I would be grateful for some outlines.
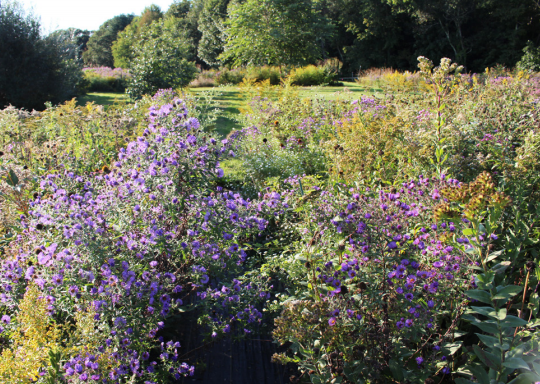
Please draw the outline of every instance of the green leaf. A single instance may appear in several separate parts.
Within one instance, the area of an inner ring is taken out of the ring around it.
[[[17,176],[14,171],[10,169],[6,179],[7,184],[14,187],[19,183],[19,180]]]
[[[492,267],[492,272],[493,270],[496,274],[500,274],[503,273],[511,264],[511,262],[509,261],[504,261]]]
[[[476,333],[476,334],[483,343],[488,347],[494,349],[503,349],[500,344],[498,339],[495,337]]]
[[[510,327],[514,328],[523,326],[529,323],[525,320],[512,315],[508,315],[501,323],[501,326],[506,327]]]
[[[503,320],[507,317],[507,309],[505,308],[500,308],[496,313],[495,317],[500,320],[502,321]]]
[[[486,316],[490,317],[494,317],[495,315],[493,308],[489,307],[481,307],[471,306],[470,309],[473,312]]]
[[[508,358],[503,362],[503,366],[514,369],[523,369],[530,370],[529,366],[528,365],[523,359],[516,357],[514,358]]]
[[[487,284],[492,283],[495,276],[495,273],[491,271],[489,271],[487,272],[476,276],[477,280],[485,284]]]
[[[530,384],[540,380],[540,376],[539,375],[532,372],[525,372],[516,377],[516,378],[508,383],[509,384]]]
[[[473,299],[484,303],[491,304],[491,295],[487,291],[475,289],[473,290],[469,290],[465,291],[465,294],[469,297]]]
[[[389,367],[391,371],[394,378],[395,379],[401,382],[402,381],[404,380],[403,372],[400,364],[396,361],[392,359],[389,362]]]
[[[474,236],[475,234],[475,232],[473,228],[466,228],[462,230],[463,234],[463,235],[468,236]]]
[[[485,351],[482,349],[477,345],[473,345],[473,348],[474,352],[481,362],[489,368],[495,370],[496,372],[499,368],[500,362],[500,358],[499,358],[495,355]]]
[[[513,285],[511,285],[505,287],[498,292],[493,298],[495,300],[504,299],[508,299],[516,295],[520,292],[522,291],[522,287]]]
[[[490,380],[488,375],[484,368],[478,364],[479,365],[475,365],[469,366],[470,370],[479,382],[481,384],[489,384]]]
[[[474,325],[481,329],[484,332],[492,334],[496,334],[500,332],[499,328],[495,324],[491,324],[486,322],[481,322],[477,323],[474,323]]]
[[[498,334],[500,331],[498,327],[496,322],[490,321],[489,320],[485,321],[481,321],[471,315],[465,315],[463,316],[464,320],[470,321],[473,325],[479,328],[483,331],[487,333],[494,334]]]
[[[489,255],[486,259],[487,262],[489,262],[495,259],[501,255],[504,251],[505,250],[500,250],[490,253]]]
[[[457,341],[459,342],[449,343],[444,343],[442,346],[448,355],[452,355],[456,353],[460,348],[462,344],[462,341]]]

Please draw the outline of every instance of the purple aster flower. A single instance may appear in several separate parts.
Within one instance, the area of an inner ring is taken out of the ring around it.
[[[406,295],[405,293],[405,298],[410,301],[412,301],[414,297],[412,293],[407,293]]]
[[[396,249],[397,247],[397,245],[395,241],[390,241],[392,242],[388,243],[388,248],[391,249]]]
[[[79,292],[79,288],[77,286],[73,285],[71,286],[70,286],[69,290],[68,290],[71,296],[75,296]]]
[[[335,317],[331,317],[328,321],[328,323],[330,326],[334,326],[336,323],[336,319]]]
[[[418,365],[421,365],[422,364],[424,360],[423,358],[419,356],[419,357],[416,358],[416,361]]]
[[[444,266],[444,263],[441,261],[437,261],[433,263],[433,266],[436,268],[440,268]]]

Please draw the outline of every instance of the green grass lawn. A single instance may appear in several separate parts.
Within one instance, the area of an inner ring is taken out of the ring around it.
[[[246,103],[238,86],[224,86],[217,88],[210,87],[190,88],[188,91],[196,95],[206,91],[216,90],[218,94],[215,98],[219,103],[222,112],[216,123],[216,130],[220,135],[224,137],[234,129],[242,128],[234,118],[240,114],[240,109]],[[325,99],[334,100],[340,98],[346,98],[353,99],[358,98],[364,95],[376,93],[381,91],[380,89],[366,88],[354,82],[343,82],[343,86],[324,86],[298,87],[298,93],[301,98]],[[118,102],[124,102],[129,100],[126,94],[122,93],[90,93],[77,99],[78,105],[86,105],[87,102],[93,102],[100,105],[107,106],[113,105]]]
[[[218,133],[225,136],[234,129],[241,128],[234,117],[240,114],[240,110],[245,103],[242,98],[242,94],[238,86],[223,86],[218,88],[206,87],[190,88],[190,91],[195,95],[205,91],[217,90],[221,95],[215,97],[223,111],[216,124]],[[381,91],[380,89],[368,89],[354,82],[343,82],[344,86],[325,86],[299,87],[298,89],[300,98],[312,98],[316,99],[321,98],[332,100],[340,98],[346,98],[355,99],[367,94],[372,94]]]
[[[129,101],[128,96],[124,93],[89,93],[83,96],[82,96],[77,99],[77,104],[83,106],[89,102],[93,102],[96,104],[106,106],[114,105],[115,103],[120,102]]]

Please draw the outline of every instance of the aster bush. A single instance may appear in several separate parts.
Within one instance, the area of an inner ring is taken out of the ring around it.
[[[246,252],[238,242],[265,228],[266,220],[257,216],[257,207],[235,194],[212,192],[215,180],[224,175],[218,164],[221,158],[231,155],[228,140],[219,141],[202,131],[197,119],[188,117],[186,105],[180,99],[168,99],[170,93],[165,93],[149,111],[149,124],[141,136],[120,150],[117,161],[101,173],[79,175],[68,169],[41,178],[39,191],[31,202],[28,214],[21,216],[22,233],[10,245],[11,249],[2,265],[2,303],[8,314],[17,309],[30,283],[38,286],[48,304],[49,315],[67,323],[81,312],[94,311],[94,327],[102,344],[73,356],[63,356],[65,363],[60,377],[70,382],[105,379],[115,383],[123,377],[162,377],[171,370],[173,376],[192,374],[194,368],[178,362],[178,343],[162,344],[162,352],[157,358],[152,350],[158,333],[167,317],[181,304],[185,269],[192,265],[195,278],[200,272],[200,283],[217,282],[224,270],[231,275],[246,258]],[[20,326],[15,322],[7,322],[9,327]]]

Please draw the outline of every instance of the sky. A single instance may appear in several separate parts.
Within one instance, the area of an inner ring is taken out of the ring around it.
[[[107,20],[117,15],[132,13],[139,16],[145,7],[155,3],[165,12],[174,1],[172,0],[17,0],[23,5],[26,10],[33,9],[33,14],[40,17],[43,32],[47,34],[58,29],[65,29],[73,27],[85,30],[96,30]]]

